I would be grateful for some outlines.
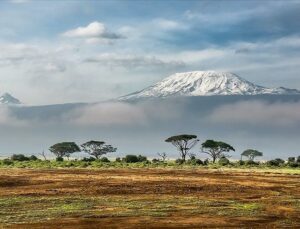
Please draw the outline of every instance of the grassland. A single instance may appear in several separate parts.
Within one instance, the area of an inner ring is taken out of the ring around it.
[[[72,168],[62,169],[55,168],[51,169],[0,168],[0,228],[161,228],[229,227],[242,228],[276,227],[278,228],[291,227],[295,228],[300,227],[300,175],[283,169],[275,170],[257,170],[227,168],[223,169],[214,169],[190,167],[177,168],[173,167],[161,168],[89,168],[76,169]]]

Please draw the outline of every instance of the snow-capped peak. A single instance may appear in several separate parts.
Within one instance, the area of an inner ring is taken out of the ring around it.
[[[254,84],[232,73],[227,72],[205,71],[194,71],[192,72],[176,73],[151,86],[139,91],[119,98],[119,100],[123,100],[143,98],[178,96],[200,96],[223,95],[247,95],[270,94],[300,94],[300,91],[295,89],[289,89],[281,87],[279,88],[269,88],[257,85]]]
[[[6,104],[10,105],[15,104],[21,104],[21,102],[19,100],[8,93],[4,93],[1,97],[0,95],[0,104]]]

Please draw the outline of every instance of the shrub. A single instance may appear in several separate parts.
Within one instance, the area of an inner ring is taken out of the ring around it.
[[[119,157],[117,157],[115,161],[117,162],[121,162],[121,158]]]
[[[209,159],[206,159],[203,161],[203,165],[208,165],[209,163]]]
[[[29,159],[29,158],[22,154],[14,154],[11,156],[11,160],[14,161],[28,161]]]
[[[194,165],[203,165],[203,162],[199,159],[193,158],[195,159],[190,159],[186,162],[189,164]]]
[[[245,163],[243,160],[239,160],[237,163],[237,165],[241,166],[246,164]]]
[[[63,162],[64,160],[64,158],[62,157],[57,157],[56,160],[58,162]]]
[[[223,166],[231,164],[230,163],[230,161],[225,157],[221,157],[218,162],[218,164]]]
[[[253,166],[259,165],[259,163],[252,160],[247,160],[246,162],[245,160],[245,165],[252,166]]]
[[[90,158],[85,157],[80,161],[87,162],[91,162],[97,160],[93,157],[88,157]]]
[[[159,163],[160,161],[160,160],[155,158],[151,160],[153,161],[151,162],[155,163]]]
[[[106,157],[103,157],[99,160],[102,162],[106,162],[107,163],[111,161]]]
[[[135,163],[139,162],[139,158],[135,155],[126,155],[123,159],[124,162],[129,163]]]
[[[296,162],[296,158],[294,157],[289,157],[288,159],[288,163],[295,163]]]
[[[34,161],[38,160],[38,159],[35,155],[31,155],[29,158],[29,160]]]
[[[299,157],[298,155],[297,160],[297,161],[295,162],[300,163],[300,155]]]
[[[147,157],[140,155],[138,155],[138,160],[139,162],[143,162],[147,161]]]
[[[279,165],[286,163],[285,162],[284,160],[280,158],[276,158],[275,161],[276,161],[280,164]]]
[[[203,165],[204,164],[202,160],[198,159],[196,159],[195,162],[197,165]]]
[[[300,166],[300,164],[295,162],[290,162],[289,161],[288,166],[291,167],[295,168]]]
[[[267,162],[267,165],[272,166],[279,166],[283,164],[281,158],[280,160],[276,159],[275,160],[271,160]]]
[[[5,159],[2,161],[3,165],[12,165],[13,163],[13,161],[9,159]]]
[[[175,162],[177,164],[183,164],[185,161],[182,159],[176,159]]]

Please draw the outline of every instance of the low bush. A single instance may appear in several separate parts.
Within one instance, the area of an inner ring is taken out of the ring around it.
[[[288,162],[287,166],[288,164],[288,166],[293,168],[300,167],[300,163],[294,162]]]
[[[221,157],[218,162],[219,165],[224,166],[231,164],[230,163],[230,161],[225,157]]]
[[[177,164],[183,164],[185,161],[182,159],[176,159],[175,162]]]
[[[152,163],[159,163],[161,161],[158,159],[154,158],[153,160],[152,158]]]
[[[146,156],[138,155],[138,162],[146,162],[147,161],[147,157]]]
[[[87,162],[91,162],[97,160],[93,157],[88,157],[90,158],[85,157],[80,161]]]
[[[2,159],[2,164],[6,166],[13,165],[14,164],[12,160],[8,159],[4,159],[3,161]]]
[[[248,166],[255,166],[259,165],[259,163],[252,160],[247,160],[247,162],[246,160],[244,164]]]
[[[109,163],[110,161],[107,157],[103,157],[99,160],[102,162]]]
[[[296,158],[294,157],[289,157],[288,159],[288,163],[295,163],[296,162]]]
[[[122,161],[120,157],[117,157],[115,161],[117,162],[121,162]]]
[[[139,162],[139,160],[137,156],[135,155],[127,155],[121,160],[127,163],[135,163]]]
[[[245,165],[245,161],[241,160],[240,160],[235,163],[239,166]]]
[[[189,164],[194,165],[203,165],[203,161],[199,159],[193,158],[195,159],[190,159],[186,162]]]
[[[276,158],[276,159],[268,161],[266,164],[268,166],[281,166],[285,164],[285,161],[284,160],[280,158]]]
[[[121,160],[127,163],[132,163],[143,162],[147,162],[147,157],[141,155],[135,156],[137,155],[127,155]]]
[[[64,160],[64,158],[62,157],[57,157],[56,160],[58,162],[63,162]]]
[[[34,161],[38,160],[38,159],[35,155],[31,155],[29,158],[29,160]]]
[[[28,161],[29,159],[29,158],[22,154],[14,154],[11,156],[11,160],[14,161]]]

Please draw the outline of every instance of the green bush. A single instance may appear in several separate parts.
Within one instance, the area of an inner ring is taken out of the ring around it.
[[[39,159],[35,156],[35,155],[31,155],[29,158],[30,161],[35,161]]]
[[[203,162],[203,166],[204,164],[205,166],[209,164],[209,159],[205,159]]]
[[[190,159],[186,162],[189,164],[194,165],[203,165],[203,161],[199,160],[201,159],[196,159],[194,156],[194,159]]]
[[[175,162],[177,164],[183,164],[185,161],[182,159],[176,159]]]
[[[8,166],[9,165],[13,165],[14,164],[12,160],[8,159],[4,159],[2,162],[2,164]]]
[[[93,157],[88,157],[90,158],[85,157],[80,161],[87,162],[91,162],[97,160]]]
[[[230,161],[225,157],[221,157],[218,162],[218,164],[222,166],[229,165],[230,163]]]
[[[153,160],[152,158],[152,163],[159,163],[161,161],[158,159],[154,158]]]
[[[137,156],[135,155],[126,155],[122,160],[127,163],[135,163],[139,162],[139,160]]]
[[[29,158],[22,154],[14,154],[11,156],[11,160],[14,161],[28,161],[29,159]]]
[[[276,160],[271,160],[267,162],[267,165],[270,166],[279,166],[283,164],[283,163],[280,162],[282,161],[278,160],[274,159]]]
[[[299,163],[300,163],[300,156],[298,156],[296,162]]]
[[[288,166],[293,168],[300,167],[300,164],[296,162],[288,162]]]
[[[99,160],[102,162],[109,163],[110,161],[107,157],[103,157]]]
[[[146,156],[138,155],[138,162],[146,162],[147,161],[147,157]]]
[[[64,158],[62,157],[57,157],[56,160],[58,162],[63,162],[64,160]]]
[[[239,166],[245,165],[245,162],[243,160],[239,160],[239,161],[235,163]]]
[[[143,162],[147,162],[147,157],[141,155],[135,156],[137,155],[127,155],[121,160],[127,163],[132,163]]]
[[[121,162],[122,161],[120,157],[117,157],[115,161],[117,162]]]
[[[294,157],[289,157],[288,159],[288,163],[295,163],[296,162],[296,158]]]
[[[259,163],[252,160],[247,160],[246,162],[245,160],[245,165],[250,166],[255,166],[259,165]]]

